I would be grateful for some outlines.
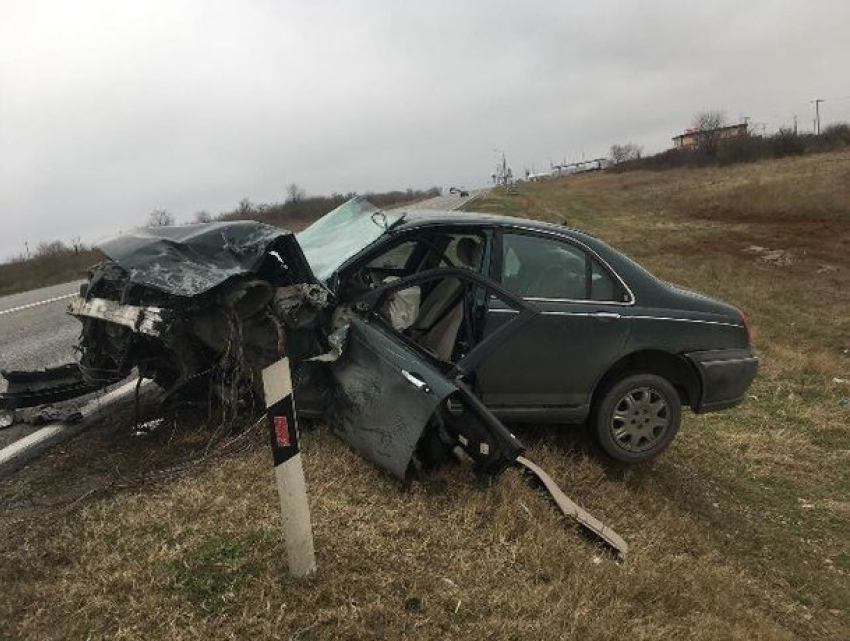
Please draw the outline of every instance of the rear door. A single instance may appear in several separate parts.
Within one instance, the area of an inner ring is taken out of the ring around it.
[[[586,409],[596,382],[622,354],[629,334],[628,316],[622,313],[630,295],[611,269],[585,247],[560,236],[519,232],[501,234],[493,268],[504,287],[538,310],[539,314],[479,370],[478,379],[483,400],[489,407],[554,407]],[[484,332],[486,336],[510,322],[515,313],[499,300],[490,298]]]

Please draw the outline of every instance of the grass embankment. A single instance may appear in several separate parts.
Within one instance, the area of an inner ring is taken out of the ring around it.
[[[100,252],[88,249],[77,252],[70,251],[55,255],[38,256],[27,260],[18,260],[0,265],[0,297],[85,278],[88,268],[103,258]]]
[[[850,156],[842,154],[708,170],[586,175],[521,186],[517,195],[496,192],[475,204],[475,209],[543,218],[588,229],[629,253],[662,277],[732,301],[747,310],[754,324],[763,369],[743,407],[699,418],[688,414],[672,450],[651,465],[626,469],[606,463],[588,447],[579,430],[525,429],[518,431],[536,460],[577,500],[628,539],[632,551],[624,564],[616,563],[511,470],[491,484],[478,484],[467,469],[448,468],[404,489],[323,431],[305,433],[305,461],[314,520],[320,574],[309,582],[288,579],[268,453],[262,445],[204,467],[194,475],[82,501],[64,516],[18,523],[2,545],[0,632],[23,638],[332,638],[759,639],[843,639],[850,628],[848,527],[850,523],[850,411],[848,407],[850,368],[847,316],[850,312]],[[40,492],[44,485],[74,473],[54,467],[26,470],[5,493]],[[177,447],[165,432],[147,442],[151,453]],[[85,456],[85,440],[79,439],[61,456]],[[120,474],[133,475],[133,458],[120,465]]]

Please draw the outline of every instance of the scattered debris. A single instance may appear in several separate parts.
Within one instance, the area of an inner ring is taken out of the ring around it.
[[[55,423],[74,424],[80,422],[83,418],[83,413],[76,408],[59,408],[47,406],[40,409],[26,420],[28,423],[34,425],[42,425],[50,423]]]
[[[621,558],[625,558],[628,551],[628,545],[623,538],[568,498],[547,473],[529,460],[521,456],[515,461],[530,472],[540,480],[558,506],[564,514],[576,519],[580,524],[598,536],[606,543],[619,553]]]
[[[78,397],[104,386],[85,380],[77,364],[72,363],[57,367],[28,371],[12,371],[4,370],[0,373],[8,382],[7,390],[0,397],[0,410],[12,410],[40,405]]]
[[[163,427],[165,424],[165,418],[160,417],[146,421],[135,426],[132,432],[132,436],[142,437],[147,436]]]
[[[748,253],[755,254],[759,261],[778,266],[787,266],[791,265],[793,261],[792,254],[786,250],[778,249],[773,250],[756,245],[752,245],[743,251]]]

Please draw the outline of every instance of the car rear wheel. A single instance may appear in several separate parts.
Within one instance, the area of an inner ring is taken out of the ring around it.
[[[667,380],[654,374],[634,374],[621,379],[608,387],[602,394],[591,419],[591,430],[595,439],[606,454],[619,461],[627,463],[637,463],[650,460],[665,450],[673,440],[679,428],[681,415],[681,405],[677,392]]]

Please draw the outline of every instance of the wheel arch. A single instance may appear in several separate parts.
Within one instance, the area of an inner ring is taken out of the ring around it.
[[[699,375],[694,367],[685,357],[660,350],[642,350],[626,355],[612,365],[596,384],[591,399],[591,404],[595,407],[605,390],[626,376],[637,373],[655,374],[664,378],[674,387],[678,394],[681,404],[693,407],[701,397],[701,381]]]

